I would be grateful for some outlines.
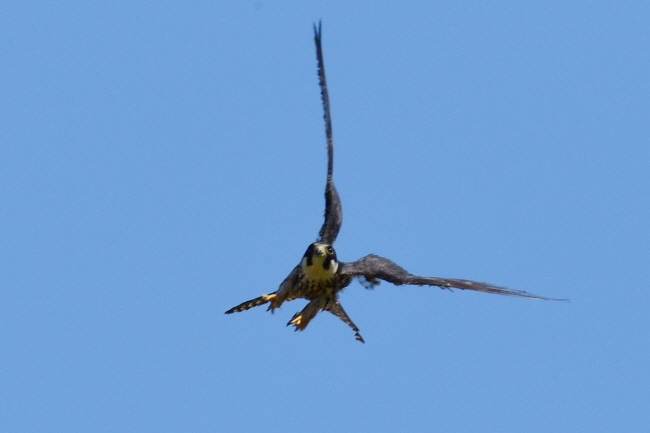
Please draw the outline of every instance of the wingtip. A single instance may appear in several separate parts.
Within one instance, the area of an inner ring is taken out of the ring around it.
[[[322,30],[322,19],[319,19],[318,22],[318,26],[315,21],[313,24],[313,26],[315,37],[318,39],[320,39]]]
[[[523,296],[523,297],[535,300],[546,301],[550,301],[569,302],[570,304],[570,299],[560,298],[551,298],[537,295],[531,294],[524,292],[528,296]],[[519,295],[514,295],[517,296]]]
[[[542,296],[526,292],[523,292],[525,298],[526,297],[535,300],[549,301],[570,302],[570,299],[566,298],[554,298]]]

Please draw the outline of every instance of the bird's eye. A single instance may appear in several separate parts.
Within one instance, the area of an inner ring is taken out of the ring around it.
[[[332,252],[334,252],[332,247],[330,246],[328,246],[327,249],[327,253],[332,254],[334,253]]]

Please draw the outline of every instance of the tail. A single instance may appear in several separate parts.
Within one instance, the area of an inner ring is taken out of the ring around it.
[[[349,317],[341,305],[338,299],[334,299],[329,302],[325,308],[325,310],[333,314],[349,326],[355,333],[355,339],[360,342],[365,343],[364,339],[359,332],[359,329]]]
[[[275,293],[267,295],[266,294],[251,300],[242,303],[226,311],[225,314],[231,314],[237,312],[241,312],[257,306],[263,305],[271,301],[276,297]]]

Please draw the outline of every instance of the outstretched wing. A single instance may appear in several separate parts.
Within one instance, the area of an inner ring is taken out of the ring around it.
[[[377,284],[379,279],[387,281],[397,285],[409,284],[410,285],[421,285],[437,286],[441,288],[450,289],[455,288],[465,290],[471,290],[489,293],[512,296],[544,300],[564,300],[545,297],[521,291],[470,280],[430,277],[422,277],[411,274],[397,264],[386,258],[371,254],[356,261],[348,263],[340,263],[339,270],[339,274],[346,276],[358,276],[364,278],[371,284]]]
[[[320,21],[317,28],[314,23],[314,38],[316,47],[318,66],[318,75],[324,112],[324,116],[327,144],[328,161],[327,178],[325,193],[325,220],[319,232],[319,241],[332,245],[336,238],[342,223],[342,212],[340,199],[333,182],[333,146],[332,129],[329,102],[321,44],[321,23]]]

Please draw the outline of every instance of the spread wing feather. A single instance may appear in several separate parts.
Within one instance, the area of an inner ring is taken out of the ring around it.
[[[318,66],[318,74],[324,113],[328,158],[327,179],[325,193],[325,199],[326,203],[324,216],[325,220],[319,232],[319,241],[332,245],[339,232],[342,222],[342,212],[340,199],[333,182],[333,146],[332,125],[330,113],[329,101],[321,43],[321,24],[319,21],[318,28],[314,23],[314,38],[316,47]]]
[[[358,276],[364,278],[368,281],[378,283],[377,279],[385,280],[394,284],[399,285],[407,284],[412,285],[424,285],[435,286],[446,289],[457,288],[455,289],[470,290],[503,295],[536,299],[545,300],[562,300],[541,296],[523,291],[511,289],[504,287],[469,280],[433,277],[424,277],[411,274],[397,264],[386,258],[371,254],[356,261],[348,263],[341,263],[339,269],[339,274],[346,276]]]

